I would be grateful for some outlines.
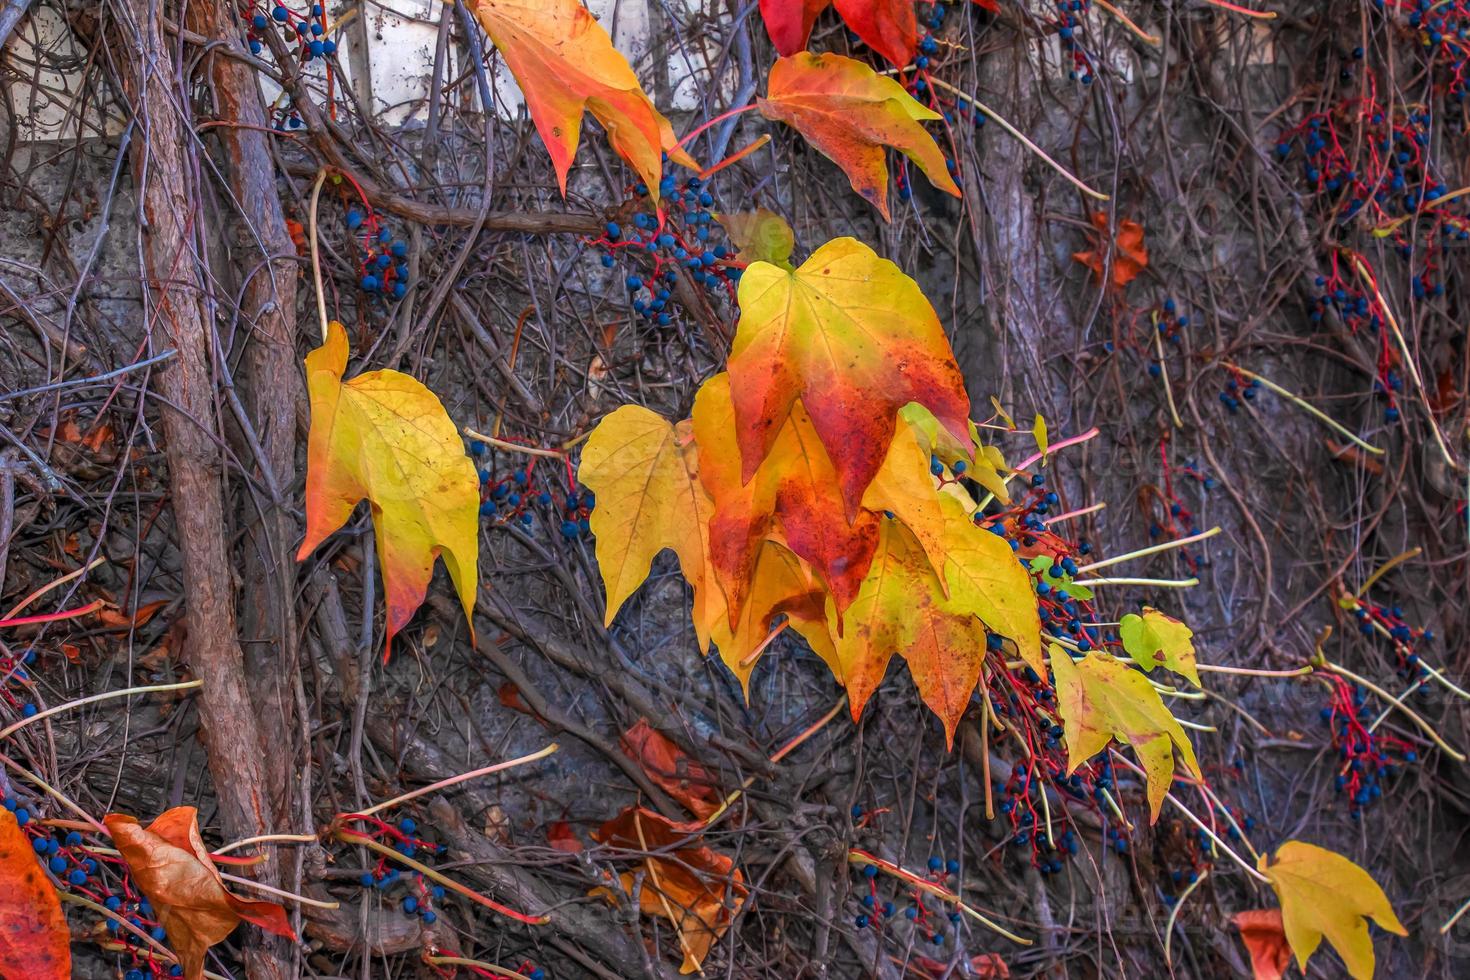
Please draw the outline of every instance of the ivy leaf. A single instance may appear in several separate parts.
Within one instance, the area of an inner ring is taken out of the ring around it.
[[[132,817],[112,812],[102,819],[137,885],[151,903],[188,980],[202,980],[205,959],[208,949],[226,938],[243,920],[276,935],[295,940],[283,907],[273,903],[241,899],[227,891],[200,836],[194,807],[177,807],[164,812],[145,829]]]
[[[884,520],[877,550],[857,596],[840,620],[836,609],[829,609],[828,620],[833,632],[829,664],[847,691],[853,717],[857,718],[886,673],[888,662],[896,651],[904,657],[920,697],[942,721],[948,744],[978,682],[987,647],[985,626],[957,598],[946,597],[925,553],[915,536],[898,521]]]
[[[709,528],[712,564],[724,591],[732,630],[740,617],[755,574],[755,561],[760,543],[775,532],[794,553],[812,565],[841,610],[846,608],[854,596],[871,560],[878,536],[877,513],[860,509],[848,519],[838,489],[838,475],[811,418],[799,400],[789,406],[770,450],[746,480],[742,479],[736,420],[737,410],[730,374],[719,374],[707,380],[696,395],[692,420],[699,451],[700,476],[715,505]]]
[[[702,651],[708,648],[710,626],[724,610],[725,600],[711,572],[709,525],[715,507],[700,479],[692,423],[683,421],[676,426],[646,408],[626,404],[601,420],[583,448],[578,479],[594,492],[601,505],[594,509],[588,519],[596,540],[595,554],[607,594],[605,625],[611,625],[619,609],[646,578],[653,558],[665,548],[673,549],[695,594],[694,622]]]
[[[563,196],[567,190],[567,177],[578,147],[583,111],[589,112],[601,123],[614,150],[639,174],[657,204],[663,153],[682,166],[698,169],[697,164],[679,147],[668,120],[655,109],[625,58],[614,47],[610,35],[577,0],[476,0],[472,8],[521,88],[529,113],[552,158]]]
[[[884,147],[891,146],[908,156],[929,178],[935,187],[957,197],[961,192],[950,175],[943,154],[921,122],[941,119],[941,115],[915,101],[895,79],[877,74],[869,65],[838,55],[801,52],[778,60],[769,72],[767,95],[756,104],[767,119],[788,124],[847,174],[854,191],[878,208],[886,221],[891,219],[887,198],[889,179]]]
[[[932,452],[953,472],[955,463],[962,460],[965,464],[964,477],[974,480],[1003,503],[1009,503],[1010,499],[1005,476],[1009,471],[1002,453],[997,447],[981,444],[977,427],[970,421],[968,428],[968,439],[960,440],[941,425],[930,411],[918,403],[909,403],[900,410],[900,417],[923,436]],[[969,510],[973,512],[975,503],[971,500]]]
[[[1398,935],[1408,935],[1381,888],[1361,867],[1339,854],[1301,841],[1286,841],[1272,858],[1261,854],[1257,867],[1270,881],[1280,902],[1283,930],[1302,972],[1324,936],[1343,959],[1353,980],[1370,980],[1374,973],[1375,957],[1366,919],[1370,918],[1381,927]]]
[[[917,42],[917,22],[913,3],[908,0],[760,0],[761,14],[773,43],[781,56],[792,55],[804,49],[817,16],[830,5],[834,5],[851,30],[897,67],[907,67],[913,59]]]
[[[749,590],[733,624],[723,614],[712,622],[712,638],[723,662],[739,681],[747,701],[749,697],[749,681],[759,658],[750,659],[770,638],[773,620],[784,615],[791,626],[808,637],[815,649],[825,636],[825,613],[826,593],[809,566],[778,540],[766,539],[758,544]]]
[[[638,854],[642,876],[639,904],[641,913],[663,917],[674,924],[684,958],[680,973],[699,972],[713,945],[726,933],[749,892],[744,876],[731,858],[699,843],[700,824],[677,823],[644,808],[630,807],[591,834],[599,843]],[[636,873],[628,870],[618,877],[623,893],[633,893]],[[610,888],[597,888],[590,893],[614,901],[616,896]]]
[[[650,779],[699,819],[705,819],[717,810],[722,800],[715,777],[677,745],[651,725],[647,718],[641,718],[621,735],[620,744],[624,754],[638,763]]]
[[[1038,606],[1030,576],[1004,539],[975,525],[963,506],[949,496],[940,496],[946,522],[944,575],[951,595],[957,604],[978,617],[991,631],[1014,641],[1021,657],[1040,674],[1045,675],[1045,664],[1042,655]]]
[[[305,497],[306,531],[296,559],[301,560],[348,520],[359,501],[370,501],[386,606],[386,660],[393,635],[405,626],[426,595],[436,557],[443,557],[471,628],[477,581],[479,488],[476,473],[455,426],[437,397],[418,380],[393,370],[372,371],[343,382],[349,344],[342,324],[333,321],[324,344],[305,358],[311,413]]]
[[[1291,960],[1292,953],[1285,936],[1281,909],[1257,909],[1238,912],[1231,919],[1238,929],[1251,961],[1253,980],[1281,980]]]
[[[849,520],[856,517],[866,488],[881,465],[893,438],[898,411],[912,401],[929,409],[958,441],[968,438],[969,399],[942,326],[916,282],[854,238],[839,238],[825,244],[794,272],[766,263],[754,263],[742,276],[738,296],[742,311],[728,362],[743,483],[753,476],[781,433],[783,424],[800,398],[839,475],[842,500]]]
[[[1175,747],[1189,772],[1199,778],[1201,771],[1188,738],[1145,675],[1104,654],[1092,653],[1076,664],[1058,644],[1050,646],[1050,659],[1068,752],[1068,775],[1107,746],[1115,738],[1130,745],[1146,774],[1152,822],[1156,821],[1173,777]]]
[[[728,238],[735,245],[742,260],[749,262],[762,261],[771,263],[789,271],[794,268],[790,262],[795,243],[793,230],[781,216],[765,208],[758,208],[751,212],[716,214],[715,219],[725,230]]]
[[[70,980],[72,973],[69,930],[55,888],[47,876],[28,837],[21,829],[12,811],[0,809],[0,909],[0,978],[7,980]]]
[[[1162,666],[1187,678],[1197,687],[1202,687],[1196,664],[1195,653],[1191,638],[1193,634],[1188,626],[1150,607],[1145,607],[1142,615],[1127,614],[1122,617],[1119,627],[1119,635],[1126,652],[1147,672]]]
[[[1064,589],[1071,597],[1088,601],[1093,600],[1095,596],[1090,588],[1076,583],[1071,576],[1063,572],[1055,576],[1048,574],[1056,561],[1051,555],[1039,555],[1029,560],[1029,568],[1033,574],[1058,588]]]
[[[1042,415],[1038,413],[1035,417],[1032,429],[1032,434],[1042,458],[1042,465],[1046,464],[1046,458],[1049,447],[1049,440],[1047,423]]]
[[[1137,277],[1148,266],[1148,252],[1143,243],[1144,231],[1140,224],[1131,220],[1125,220],[1119,223],[1115,238],[1116,249],[1112,261],[1112,287],[1120,289]],[[1106,247],[1100,243],[1095,249],[1074,253],[1073,258],[1091,269],[1098,278],[1102,278],[1105,265]],[[1092,213],[1091,220],[1098,233],[1097,238],[1104,239],[1108,234],[1109,224],[1107,214],[1101,211]]]

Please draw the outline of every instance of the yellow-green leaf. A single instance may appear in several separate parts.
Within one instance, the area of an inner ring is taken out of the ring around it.
[[[945,514],[945,577],[955,605],[978,616],[991,631],[1010,639],[1016,644],[1021,657],[1040,674],[1046,671],[1041,648],[1039,611],[1031,579],[1006,540],[976,525],[961,503],[948,495],[941,495],[940,502]]]
[[[1192,632],[1188,626],[1150,607],[1145,607],[1142,615],[1128,614],[1122,617],[1119,628],[1119,635],[1126,652],[1147,672],[1162,666],[1187,678],[1197,687],[1201,687],[1192,640]]]
[[[437,397],[417,380],[394,370],[369,371],[344,382],[349,346],[344,326],[334,321],[322,346],[309,353],[305,360],[311,411],[305,499],[306,531],[296,559],[304,559],[329,535],[343,525],[361,500],[369,500],[385,597],[387,642],[406,624],[425,597],[436,557],[442,556],[471,625],[477,581],[479,483],[457,429]]]
[[[1270,881],[1280,901],[1284,931],[1304,975],[1308,960],[1325,936],[1344,961],[1353,980],[1370,980],[1374,973],[1375,957],[1366,919],[1371,918],[1379,926],[1398,935],[1408,935],[1383,891],[1366,871],[1342,855],[1301,841],[1288,841],[1280,846],[1273,859],[1261,854],[1257,866]]]
[[[790,258],[794,248],[794,232],[780,215],[765,208],[758,208],[750,212],[715,214],[715,219],[725,230],[728,237],[738,250],[739,256],[745,262],[766,261],[788,270],[793,268]]]
[[[1005,424],[1010,429],[1015,430],[1015,424],[1010,415],[1006,412],[998,398],[993,395],[990,398],[991,404],[997,415]]]
[[[583,450],[578,479],[596,494],[599,504],[588,519],[596,538],[596,556],[607,594],[606,624],[610,625],[623,603],[647,577],[652,559],[664,548],[673,549],[695,593],[694,621],[701,649],[707,649],[711,624],[724,613],[724,599],[710,569],[708,526],[714,506],[698,475],[697,454],[689,421],[673,425],[657,414],[641,406],[625,405],[599,421]]]
[[[1039,451],[1043,455],[1042,464],[1045,465],[1049,444],[1047,423],[1041,414],[1036,414],[1032,429],[1032,433]]]
[[[1050,645],[1050,661],[1055,680],[1058,710],[1063,722],[1068,753],[1068,774],[1108,746],[1113,737],[1131,746],[1147,777],[1147,789],[1152,821],[1156,821],[1165,796],[1173,781],[1175,748],[1188,770],[1199,779],[1201,772],[1187,735],[1144,675],[1106,654],[1093,653],[1076,663],[1058,644]]]

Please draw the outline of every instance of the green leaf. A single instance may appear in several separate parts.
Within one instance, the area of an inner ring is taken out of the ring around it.
[[[1188,626],[1150,607],[1145,607],[1142,615],[1128,614],[1122,617],[1119,628],[1119,635],[1125,650],[1143,670],[1150,671],[1162,666],[1186,678],[1197,687],[1202,687],[1196,664],[1195,653],[1191,638],[1193,634]]]

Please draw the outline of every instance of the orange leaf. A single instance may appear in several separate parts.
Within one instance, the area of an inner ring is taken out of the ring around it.
[[[803,50],[818,15],[830,5],[834,5],[851,30],[897,67],[907,67],[912,60],[917,42],[917,25],[913,0],[760,0],[761,14],[773,43],[780,55],[789,56]],[[976,0],[984,5],[988,0]]]
[[[1115,239],[1116,249],[1112,259],[1112,286],[1119,288],[1124,287],[1139,275],[1148,265],[1148,252],[1143,243],[1144,231],[1139,223],[1125,219],[1119,225]],[[1100,243],[1098,247],[1091,250],[1074,253],[1074,259],[1087,266],[1101,279],[1105,265],[1105,250]],[[1102,212],[1094,212],[1091,217],[1092,223],[1102,236],[1106,236],[1108,227],[1108,216]]]
[[[639,763],[652,780],[699,818],[706,818],[718,809],[720,798],[713,776],[664,735],[652,727],[646,718],[641,718],[621,736],[620,744],[624,753]]]
[[[761,544],[777,530],[791,552],[810,562],[842,611],[855,595],[877,544],[877,514],[860,509],[849,523],[839,491],[838,473],[801,401],[791,405],[767,456],[742,484],[736,437],[738,430],[730,374],[720,374],[708,380],[697,393],[693,413],[694,434],[699,450],[700,478],[715,503],[709,522],[710,560],[726,598],[729,625],[735,629],[755,577],[755,564]]]
[[[1292,952],[1285,935],[1281,909],[1269,909],[1247,910],[1236,913],[1231,919],[1239,930],[1244,944],[1250,957],[1254,980],[1281,980],[1292,958]]]
[[[782,433],[782,426],[799,397],[838,475],[847,518],[855,519],[865,491],[882,465],[894,437],[898,412],[911,401],[924,405],[957,440],[968,444],[970,401],[940,320],[916,283],[866,245],[851,238],[839,238],[822,245],[794,272],[761,261],[748,266],[738,292],[741,314],[728,363],[743,481],[751,479]]]
[[[67,980],[71,977],[70,934],[55,889],[39,862],[28,837],[21,829],[13,813],[0,808],[0,980]]]
[[[710,949],[729,927],[748,893],[743,873],[735,867],[732,859],[705,846],[696,846],[701,825],[677,823],[643,808],[631,807],[603,825],[591,836],[600,843],[644,854],[641,868],[644,873],[639,900],[642,913],[664,917],[675,924],[684,958],[681,973],[698,972]],[[624,891],[632,893],[635,873],[624,872],[619,878]],[[598,887],[592,894],[612,899],[612,890]]]
[[[529,112],[551,156],[563,195],[567,189],[567,176],[577,151],[584,109],[602,124],[613,149],[641,176],[656,204],[664,151],[678,164],[698,170],[698,166],[678,145],[670,124],[654,107],[625,58],[615,49],[608,33],[578,0],[478,0],[473,10],[519,84]]]
[[[553,849],[567,853],[580,853],[583,849],[582,843],[567,821],[556,821],[548,825],[546,834],[549,844]]]
[[[345,328],[333,321],[324,344],[307,355],[306,366],[312,416],[307,459],[305,536],[297,555],[298,562],[347,521],[358,503],[367,498],[373,514],[376,547],[385,596],[387,644],[408,621],[426,596],[436,557],[443,556],[471,627],[477,580],[479,483],[456,428],[437,397],[416,379],[392,370],[371,371],[343,382],[349,348]]]
[[[143,626],[162,608],[168,604],[168,600],[156,600],[138,608],[135,614],[130,616],[119,609],[104,607],[98,610],[96,614],[100,625],[110,629],[131,629]]]
[[[944,155],[920,122],[941,119],[940,114],[917,103],[894,78],[879,75],[862,62],[836,55],[803,52],[779,59],[769,72],[767,97],[758,100],[758,108],[766,118],[790,125],[846,173],[855,192],[876,206],[886,221],[890,216],[887,200],[888,174],[884,147],[891,146],[912,159],[936,187],[957,197],[961,194],[948,171]]]
[[[205,956],[209,948],[225,939],[241,921],[250,922],[276,935],[296,939],[282,907],[273,903],[240,899],[226,890],[199,833],[195,808],[177,807],[164,812],[146,829],[135,818],[117,813],[108,814],[103,820],[137,885],[154,908],[188,980],[203,978]]]

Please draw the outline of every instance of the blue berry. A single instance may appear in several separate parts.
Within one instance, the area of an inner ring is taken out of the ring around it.
[[[289,19],[289,12],[286,7],[278,5],[272,9],[272,17],[278,22],[284,23]]]
[[[405,914],[413,914],[417,911],[419,904],[418,899],[414,896],[410,895],[405,897],[402,901],[402,909]]]

